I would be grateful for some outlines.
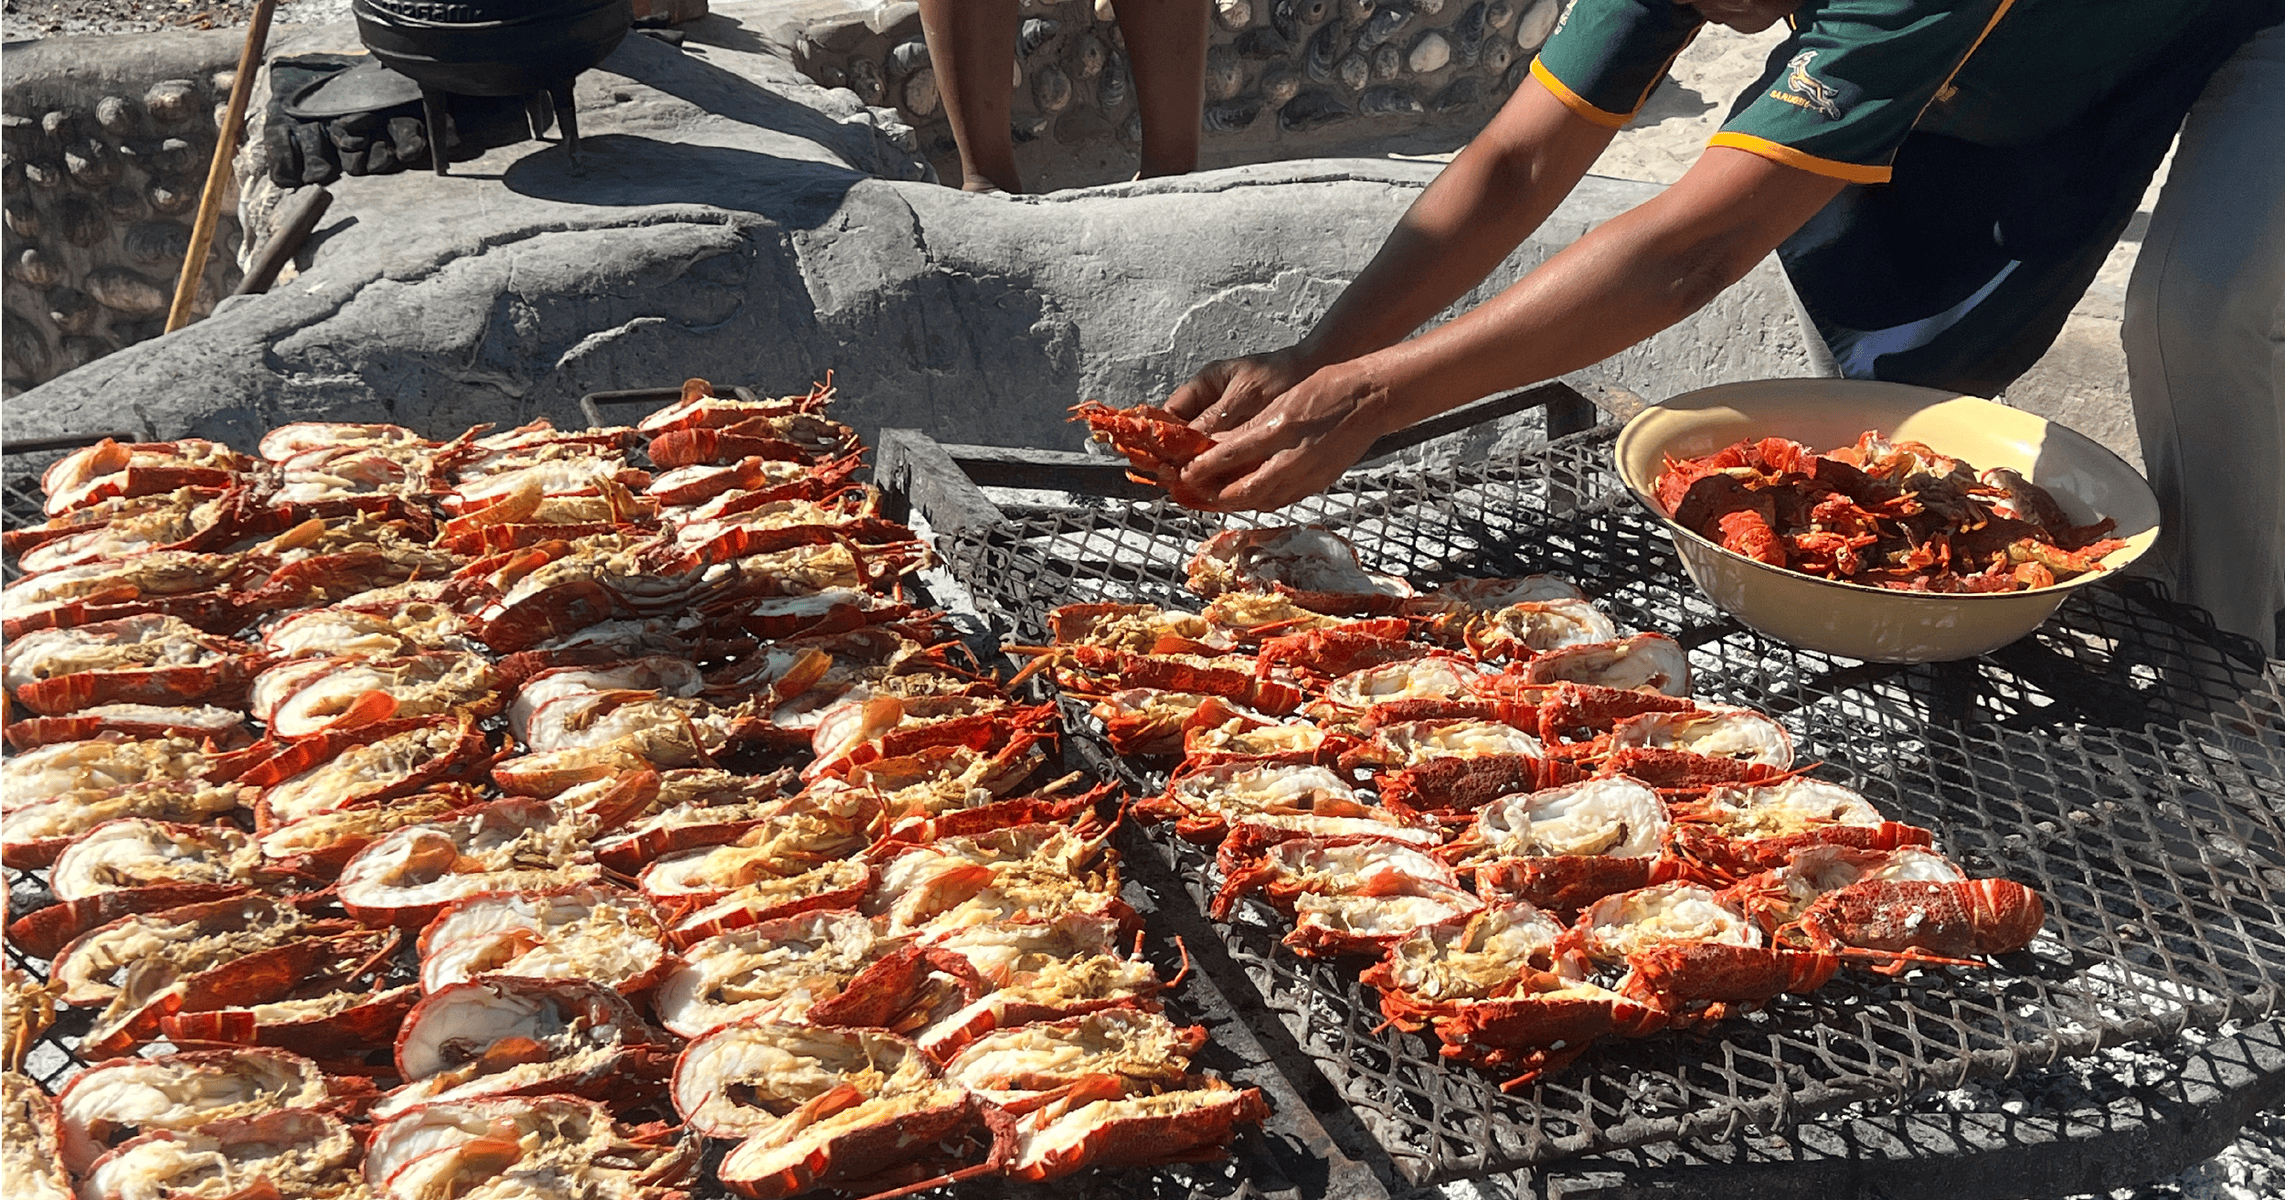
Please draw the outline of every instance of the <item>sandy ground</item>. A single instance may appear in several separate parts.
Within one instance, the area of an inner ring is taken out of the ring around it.
[[[199,29],[242,27],[250,20],[254,0],[0,0],[0,35],[8,41],[57,35],[148,32],[176,28]],[[273,18],[275,22],[310,23],[344,19],[349,15],[349,0],[287,0],[277,5]]]

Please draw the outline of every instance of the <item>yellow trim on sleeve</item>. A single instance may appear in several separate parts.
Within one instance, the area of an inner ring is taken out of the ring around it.
[[[1616,113],[1601,109],[1580,96],[1545,67],[1541,59],[1535,55],[1530,64],[1530,74],[1537,80],[1556,98],[1580,117],[1596,125],[1615,130],[1623,127],[1631,118],[1632,114]]]
[[[1889,166],[1871,166],[1847,163],[1812,155],[1791,147],[1749,134],[1731,131],[1719,131],[1709,139],[1708,146],[1737,149],[1788,166],[1855,184],[1887,183],[1893,173]]]

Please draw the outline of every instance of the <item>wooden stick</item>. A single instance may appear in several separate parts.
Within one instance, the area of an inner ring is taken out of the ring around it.
[[[221,197],[232,178],[232,165],[253,80],[263,56],[275,0],[256,0],[221,128],[217,129],[216,146],[164,331],[171,333],[190,322],[192,304],[210,251]]]

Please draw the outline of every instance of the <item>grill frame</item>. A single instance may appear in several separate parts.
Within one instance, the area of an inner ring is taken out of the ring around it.
[[[2050,903],[2048,934],[1999,970],[2008,1005],[1984,1001],[1972,975],[1952,968],[1879,983],[1852,972],[1814,997],[1789,997],[1704,1039],[1672,1034],[1599,1049],[1533,1094],[1541,1108],[1495,1099],[1485,1076],[1437,1063],[1431,1044],[1413,1035],[1369,1032],[1380,1017],[1354,971],[1298,959],[1275,942],[1283,928],[1258,903],[1215,931],[1237,976],[1220,981],[1234,995],[1251,992],[1372,1133],[1399,1184],[1422,1186],[1592,1156],[1662,1172],[1670,1160],[1713,1165],[1751,1129],[1784,1129],[1824,1111],[1902,1112],[1917,1097],[2127,1043],[2187,1043],[2243,1021],[2273,1021],[2285,983],[2285,871],[2285,671],[2146,582],[2125,580],[2085,590],[2030,639],[1966,664],[1865,665],[1781,646],[1731,620],[1687,584],[1662,533],[1623,492],[1608,462],[1609,426],[1509,462],[1355,472],[1324,495],[1275,516],[1328,524],[1356,540],[1369,568],[1422,577],[1552,571],[1577,579],[1624,624],[1674,634],[1691,653],[1704,697],[1761,707],[1789,726],[1804,761],[1827,760],[1818,774],[1858,786],[1886,811],[1928,826],[1972,874],[2006,874],[2039,887]],[[881,472],[938,531],[949,570],[1011,641],[1043,641],[1046,608],[1083,599],[1196,603],[1177,583],[1189,547],[1227,523],[1166,504],[1073,495],[1073,503],[1000,511],[966,480],[943,477],[968,451],[885,430]],[[1211,856],[1159,829],[1126,831],[1129,862],[1150,861],[1202,911],[1212,891]],[[1145,792],[1163,784],[1163,765],[1121,762],[1088,733],[1094,722],[1073,705],[1071,727],[1106,772]],[[2110,873],[2080,860],[2107,850],[2130,865]],[[2278,1087],[2274,1063],[2248,1087],[2267,1095]],[[1636,1150],[1679,1142],[1692,1149],[1648,1156]],[[1869,1031],[1850,1046],[1843,1020]]]
[[[1964,1197],[2053,1191],[2067,1177],[2073,1191],[2103,1189],[2172,1170],[2212,1152],[2249,1114],[2285,1095],[2285,1034],[2271,993],[2264,1021],[2239,1034],[2208,1038],[2188,1013],[2173,1014],[2192,1036],[2164,1041],[2163,1024],[2149,1032],[2177,1061],[2130,1096],[2101,1096],[2045,1118],[1942,1110],[1926,1091],[1872,1097],[1849,1112],[1818,1119],[1806,1103],[1783,1103],[1763,1121],[1735,1113],[1686,1143],[1648,1137],[1628,1147],[1522,1169],[1487,1194],[1599,1196],[1690,1194],[1731,1196],[1818,1195],[1876,1184],[1886,1194]],[[1167,1195],[1374,1196],[1429,1178],[1462,1178],[1515,1168],[1485,1161],[1426,1176],[1388,1150],[1326,1055],[1294,1036],[1293,1014],[1264,1006],[1262,990],[1202,915],[1203,888],[1177,875],[1165,843],[1130,828],[1124,832],[1133,901],[1166,900],[1149,918],[1152,958],[1170,968],[1178,955],[1170,937],[1184,936],[1200,969],[1175,997],[1179,1014],[1213,1027],[1217,1071],[1270,1091],[1278,1111],[1268,1128],[1240,1139],[1234,1165],[1103,1174],[1052,1188],[1115,1197]],[[878,443],[887,502],[935,523],[954,559],[950,583],[972,585],[975,573],[956,557],[1014,514],[1019,521],[1116,511],[1093,494],[1148,495],[1119,484],[1117,467],[1081,456],[944,446],[893,430]],[[2187,712],[2217,698],[2199,678],[2258,676],[2247,649],[2146,588],[2133,587],[2114,601],[2090,597],[2095,624],[2172,628],[2198,664],[2186,683],[2142,663],[2159,704]],[[1983,705],[2018,741],[2035,735],[2055,698],[2016,686],[1991,686],[1972,668],[1928,671],[1914,684],[1935,699]],[[38,520],[38,470],[98,436],[7,446],[0,481],[9,525]],[[68,1048],[86,1014],[66,1012],[58,1028],[40,1039],[28,1071],[51,1088],[81,1065]],[[970,477],[997,485],[1069,490],[1072,503],[1001,510],[970,485]],[[2011,650],[1994,655],[2012,678],[2038,675],[2067,685],[2071,653]],[[1595,521],[1622,507],[1558,470],[1542,493]],[[1693,593],[1682,635],[1694,647],[1738,632]],[[7,870],[12,912],[46,902],[38,875]],[[1566,441],[1546,454],[1566,462],[1609,436],[1607,430]],[[611,406],[672,399],[673,388],[593,397]],[[2017,1051],[2001,1070],[2047,1077],[2036,1056]],[[1654,578],[1663,546],[1647,557],[1630,549],[1622,561]],[[1848,678],[1873,688],[1896,671],[1864,666]],[[1351,503],[1367,519],[1405,510],[1403,503]],[[2270,663],[2263,689],[2274,698],[2282,664]],[[7,962],[46,973],[9,946]],[[2075,704],[2103,710],[2102,696],[2084,696]],[[1045,1196],[1051,1189],[1026,1187],[1009,1194]]]

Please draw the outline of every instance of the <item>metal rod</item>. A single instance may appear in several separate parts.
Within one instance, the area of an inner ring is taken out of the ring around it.
[[[269,290],[286,261],[296,253],[318,221],[328,209],[332,200],[331,192],[321,185],[299,190],[289,202],[284,218],[277,230],[258,250],[246,275],[234,293],[238,295],[260,294]]]
[[[221,127],[217,131],[214,153],[164,331],[172,332],[189,323],[198,285],[211,248],[221,195],[232,178],[231,164],[234,158],[254,75],[261,62],[276,0],[256,0]]]

